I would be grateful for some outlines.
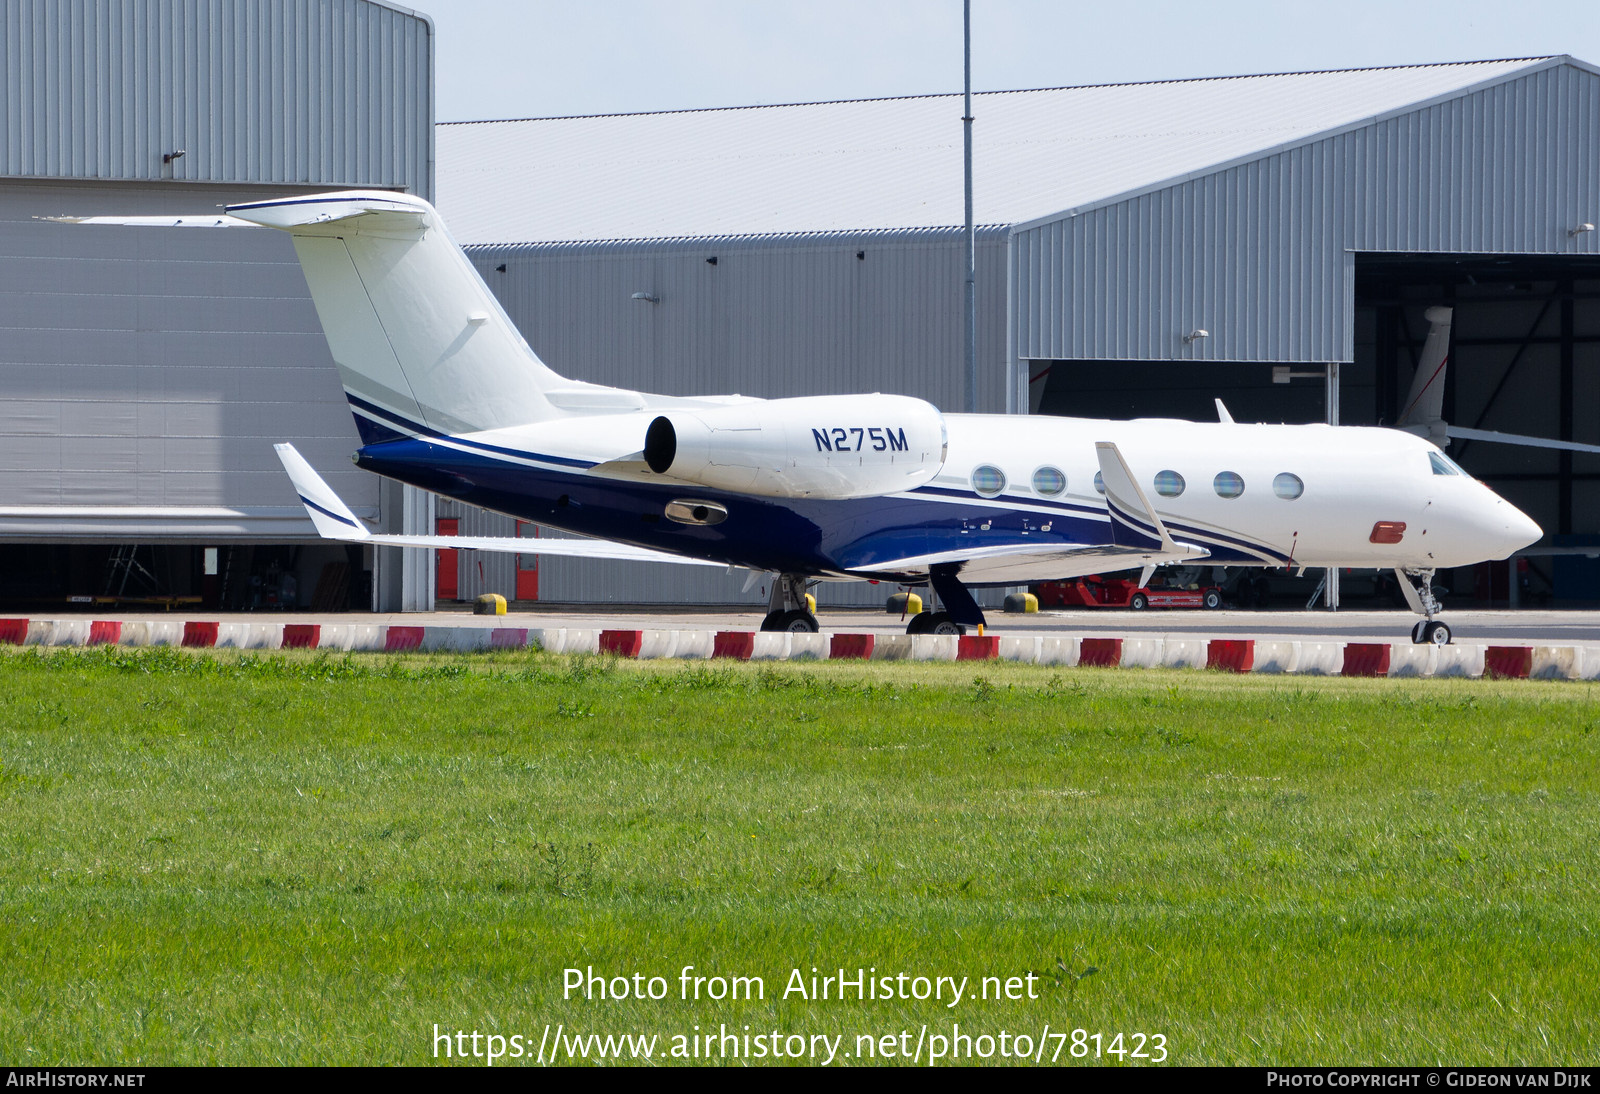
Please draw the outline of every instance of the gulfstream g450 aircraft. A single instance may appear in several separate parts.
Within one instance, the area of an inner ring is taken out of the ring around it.
[[[319,533],[333,539],[403,546],[469,548],[738,567],[775,575],[765,629],[817,630],[804,595],[808,580],[865,578],[932,587],[944,608],[913,617],[910,631],[948,633],[984,620],[969,590],[1138,568],[1200,560],[1231,566],[1393,568],[1419,615],[1414,640],[1449,642],[1427,582],[1434,570],[1502,558],[1539,538],[1541,529],[1420,436],[1387,429],[1206,422],[945,414],[921,399],[879,393],[778,399],[669,397],[588,384],[559,376],[536,357],[425,200],[387,192],[342,192],[231,206],[227,216],[69,219],[92,223],[262,227],[287,231],[295,246],[363,441],[355,462],[376,473],[469,503],[592,538],[523,540],[371,534],[289,444],[276,448]]]

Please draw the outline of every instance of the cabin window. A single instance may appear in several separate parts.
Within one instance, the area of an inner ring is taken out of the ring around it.
[[[1094,489],[1103,496],[1106,492],[1102,472],[1096,471],[1094,475],[1093,482]]]
[[[1287,500],[1293,500],[1301,497],[1304,491],[1303,481],[1295,474],[1285,472],[1279,474],[1274,478],[1273,485],[1275,494],[1280,498]]]
[[[1053,497],[1062,493],[1066,489],[1067,479],[1063,472],[1056,468],[1045,466],[1037,469],[1032,475],[1032,484],[1035,491],[1042,496]]]
[[[1172,498],[1178,497],[1184,492],[1186,485],[1184,478],[1177,472],[1173,470],[1164,470],[1157,473],[1154,482],[1156,491],[1160,496]]]
[[[1231,499],[1240,497],[1243,493],[1245,488],[1244,480],[1239,474],[1228,471],[1224,471],[1217,474],[1214,479],[1214,488],[1217,495],[1223,498]]]
[[[991,465],[981,465],[972,472],[971,481],[974,490],[979,494],[986,497],[991,497],[1000,493],[1006,485],[1006,478],[1000,469]]]
[[[1435,451],[1429,453],[1430,464],[1434,475],[1448,476],[1464,474],[1460,468],[1452,461],[1441,453]]]

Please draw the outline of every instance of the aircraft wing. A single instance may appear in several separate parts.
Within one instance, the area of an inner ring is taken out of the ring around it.
[[[1055,543],[1022,543],[997,545],[923,555],[852,568],[853,572],[893,574],[925,572],[936,566],[956,565],[961,582],[969,584],[1018,584],[1067,579],[1089,575],[1177,562],[1191,562],[1209,555],[1206,549],[1178,543],[1176,551],[1166,554],[1111,544],[1072,546]]]
[[[1195,561],[1210,556],[1207,548],[1174,540],[1132,474],[1115,443],[1098,441],[1096,445],[1111,523],[1111,543],[1076,545],[1056,543],[1016,542],[953,550],[880,562],[855,569],[859,572],[894,573],[918,573],[940,566],[956,566],[963,583],[1024,583],[1059,580],[1138,567],[1148,571],[1140,584],[1148,582],[1148,572],[1162,564]]]
[[[481,550],[509,553],[671,563],[726,568],[726,564],[681,556],[622,543],[590,538],[536,538],[374,534],[368,530],[290,443],[274,446],[319,535],[332,540],[368,543],[381,546]]]

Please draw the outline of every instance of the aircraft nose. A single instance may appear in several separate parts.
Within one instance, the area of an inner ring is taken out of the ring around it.
[[[1495,552],[1491,557],[1503,558],[1538,541],[1544,535],[1541,527],[1517,507],[1496,496],[1494,505],[1486,515],[1487,519],[1483,523],[1482,533],[1486,546],[1492,546]]]

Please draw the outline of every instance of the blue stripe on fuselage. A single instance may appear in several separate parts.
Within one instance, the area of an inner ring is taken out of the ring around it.
[[[1031,498],[1024,509],[997,508],[991,501],[951,491],[844,500],[762,498],[713,490],[600,478],[557,467],[529,466],[500,457],[491,446],[463,448],[420,437],[367,446],[358,453],[358,464],[366,469],[473,504],[560,529],[684,555],[769,571],[834,574],[895,559],[962,549],[1021,543],[1073,547],[1110,541],[1105,512],[1073,511],[1057,505],[1050,533],[1042,532]],[[663,517],[665,503],[686,494],[725,505],[729,519],[714,526],[679,525]],[[1258,561],[1255,555],[1223,551],[1214,560]],[[519,459],[543,460],[543,456],[518,452]]]
[[[596,466],[596,462],[539,453],[479,442],[443,432],[376,405],[346,390],[347,400],[355,407],[385,420],[377,424],[390,428],[398,428],[416,436],[446,440],[453,444],[520,459],[534,460],[569,467],[584,469]]]

